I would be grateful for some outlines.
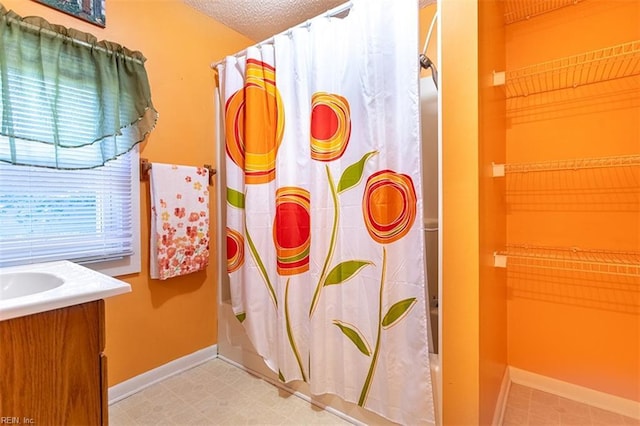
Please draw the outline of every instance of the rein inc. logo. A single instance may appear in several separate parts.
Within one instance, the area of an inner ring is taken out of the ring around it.
[[[27,417],[14,417],[0,416],[0,424],[11,424],[15,425],[18,424],[35,424],[35,422],[33,418]]]

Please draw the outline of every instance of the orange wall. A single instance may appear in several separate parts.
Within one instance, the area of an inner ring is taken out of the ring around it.
[[[507,363],[506,277],[504,271],[493,267],[492,253],[506,243],[506,211],[504,203],[504,182],[491,178],[490,163],[505,161],[504,93],[492,85],[492,72],[505,66],[503,14],[502,3],[490,0],[473,1],[441,1],[440,8],[441,41],[442,153],[443,208],[442,229],[443,246],[442,261],[442,335],[443,423],[450,425],[492,424]]]
[[[24,0],[3,0],[4,6],[23,16],[38,15],[54,23],[76,28],[94,34],[97,38],[110,40],[142,52],[147,57],[146,68],[149,76],[153,101],[160,115],[156,128],[142,145],[141,156],[153,162],[165,162],[190,165],[215,164],[214,113],[213,103],[214,75],[209,63],[251,45],[251,41],[187,6],[181,0],[110,0],[106,2],[107,28],[102,29],[33,2]],[[217,342],[216,271],[217,248],[212,245],[210,264],[206,271],[164,281],[149,280],[149,192],[148,181],[141,184],[141,221],[142,273],[120,277],[131,284],[133,292],[106,300],[106,350],[109,361],[109,382],[111,386],[183,356],[212,345]],[[211,241],[216,242],[215,209],[215,185],[211,190],[210,211],[212,220]]]
[[[443,425],[468,425],[479,424],[479,250],[479,244],[478,97],[478,47],[476,42],[478,35],[478,8],[476,2],[458,1],[443,1],[439,11],[440,21],[441,61],[439,71],[442,77],[440,87],[442,132],[442,221],[440,225],[442,234],[442,292],[440,296],[442,329],[441,353]]]
[[[506,157],[505,134],[505,107],[504,92],[501,87],[494,87],[492,83],[493,70],[503,70],[505,65],[505,32],[503,23],[504,5],[502,1],[482,0],[478,2],[479,23],[478,30],[479,131],[478,151],[479,183],[479,250],[480,254],[479,311],[479,359],[480,424],[490,424],[495,416],[495,411],[507,365],[507,310],[506,275],[505,270],[493,266],[493,252],[505,246],[506,239],[506,209],[504,201],[505,185],[504,179],[493,179],[490,167],[492,162],[503,163]]]
[[[521,369],[640,402],[640,279],[600,274],[509,268],[508,273],[508,350],[509,364]],[[514,175],[507,179],[507,238],[509,243],[614,250],[640,251],[640,201],[638,197],[639,169],[635,167]],[[640,81],[637,77],[507,100],[507,163],[640,154]],[[640,39],[640,1],[591,0],[507,26],[506,57],[509,70]]]

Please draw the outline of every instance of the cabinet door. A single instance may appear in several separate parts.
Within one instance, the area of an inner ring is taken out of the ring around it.
[[[103,301],[97,301],[0,322],[0,413],[4,416],[14,417],[20,420],[20,424],[34,423],[40,426],[49,425],[100,425],[102,421],[101,368],[99,355],[101,351],[100,320]]]

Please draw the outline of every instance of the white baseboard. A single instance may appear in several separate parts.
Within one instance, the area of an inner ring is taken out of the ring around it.
[[[109,387],[108,392],[108,400],[110,405],[136,393],[152,385],[168,378],[176,374],[183,372],[212,359],[218,358],[217,345],[213,345],[177,359],[146,372],[113,386]]]
[[[509,374],[512,382],[553,394],[576,401],[636,419],[640,419],[640,402],[627,399],[588,388],[555,379],[513,367],[509,367]]]
[[[504,416],[506,408],[509,391],[511,383],[510,369],[508,366],[505,370],[495,408],[492,424],[492,426],[499,426],[503,424]]]

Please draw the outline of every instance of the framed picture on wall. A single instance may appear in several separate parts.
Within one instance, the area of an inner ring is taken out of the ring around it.
[[[35,1],[70,15],[104,28],[106,24],[105,7],[105,0],[33,0]]]

